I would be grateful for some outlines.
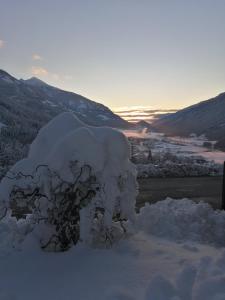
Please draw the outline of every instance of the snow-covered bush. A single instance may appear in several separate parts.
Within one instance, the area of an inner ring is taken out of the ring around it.
[[[17,218],[25,218],[31,231],[39,238],[42,248],[47,250],[60,251],[66,250],[81,240],[89,242],[103,239],[104,243],[111,243],[115,236],[115,230],[114,221],[120,222],[124,219],[135,220],[135,201],[137,192],[136,169],[130,161],[130,149],[127,140],[123,134],[113,129],[105,127],[90,127],[81,122],[72,113],[62,113],[40,130],[36,138],[32,144],[27,158],[20,161],[10,170],[0,184],[0,201],[2,216],[8,209],[8,213]]]

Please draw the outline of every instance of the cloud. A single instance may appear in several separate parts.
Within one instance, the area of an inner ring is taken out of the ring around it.
[[[56,81],[60,81],[61,83],[65,83],[65,81],[67,81],[72,80],[72,76],[68,75],[62,75],[55,73],[49,73],[50,77],[52,77],[52,79]]]
[[[6,42],[0,39],[0,49],[4,47],[5,43]]]
[[[66,80],[72,80],[74,78],[70,75],[65,75],[64,78]]]
[[[48,80],[62,84],[66,83],[65,82],[65,81],[72,80],[72,77],[69,75],[63,75],[56,73],[54,73],[50,71],[43,67],[39,66],[32,66],[31,68],[31,72],[33,76],[40,77],[46,77]]]
[[[54,73],[51,74],[51,75],[53,79],[57,81],[60,80],[60,76],[58,74]]]
[[[38,54],[34,53],[32,56],[32,59],[37,61],[38,59],[39,61],[42,60],[44,59]]]
[[[34,76],[47,76],[49,73],[46,69],[42,67],[32,66],[32,67],[31,71]]]
[[[161,116],[176,112],[178,110],[171,109],[167,110],[157,109],[150,106],[132,106],[128,107],[119,107],[112,110],[124,119],[130,122],[137,122],[143,120],[151,123],[152,121],[157,119]]]

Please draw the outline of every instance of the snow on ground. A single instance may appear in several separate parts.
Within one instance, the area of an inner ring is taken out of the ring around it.
[[[154,291],[148,291],[149,297],[144,297],[149,286],[157,279],[158,281],[156,288],[160,289],[162,284],[157,278],[162,275],[166,280],[171,279],[175,281],[178,276],[179,272],[188,267],[202,264],[206,264],[205,269],[214,256],[220,258],[220,251],[216,249],[206,246],[194,246],[191,244],[178,244],[153,237],[149,237],[140,233],[127,240],[123,241],[112,249],[89,249],[81,245],[65,253],[56,254],[43,252],[32,249],[19,252],[7,257],[1,258],[1,268],[0,272],[1,278],[0,286],[1,292],[1,299],[31,300],[48,300],[52,299],[63,300],[104,300],[108,299],[119,300],[137,299],[156,300],[170,300],[165,296],[163,299],[156,296],[158,292]],[[184,275],[183,285],[186,285],[186,278]]]
[[[154,140],[154,144],[150,146],[152,153],[166,152],[170,152],[175,155],[182,156],[188,156],[186,157],[195,156],[201,156],[207,160],[212,162],[212,159],[215,163],[222,164],[225,160],[225,152],[213,149],[215,141],[209,141],[203,137],[191,137],[187,138],[177,137],[165,137],[165,135],[161,133],[153,132],[148,132],[145,130],[137,131],[139,130],[124,130],[123,133],[128,137],[144,139]],[[212,145],[212,150],[209,149],[203,146],[204,142],[211,143]]]
[[[174,200],[174,199],[167,198],[166,200],[157,202],[157,203],[151,205],[147,203],[144,208],[142,208],[138,216],[136,225],[138,230],[142,230],[149,234],[159,237],[166,238],[174,241],[181,242],[186,240],[196,242],[203,244],[210,244],[219,247],[225,247],[225,211],[214,211],[209,204],[201,202],[197,204],[189,199]]]
[[[81,244],[64,253],[50,253],[41,251],[35,240],[29,239],[19,249],[6,254],[6,244],[1,237],[0,244],[0,300],[48,300],[52,299],[61,300],[172,300],[225,300],[225,243],[223,239],[224,235],[225,213],[213,211],[207,204],[195,204],[188,200],[174,200],[168,199],[157,204],[149,205],[142,209],[136,224],[136,228],[130,228],[130,232],[125,239],[121,240],[110,249],[94,249]],[[1,224],[0,236],[6,235],[7,229],[6,225]]]

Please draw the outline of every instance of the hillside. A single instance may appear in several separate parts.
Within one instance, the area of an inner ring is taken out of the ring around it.
[[[205,134],[209,139],[217,141],[216,146],[221,149],[225,150],[225,93],[222,93],[217,96],[208,100],[204,101],[181,110],[177,112],[161,118],[153,123],[154,128],[167,134],[170,135],[188,136],[192,133],[199,135]]]

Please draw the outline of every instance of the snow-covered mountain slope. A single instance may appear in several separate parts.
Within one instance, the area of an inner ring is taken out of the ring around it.
[[[83,121],[91,125],[100,126],[106,125],[112,127],[127,127],[129,124],[121,118],[115,114],[109,109],[103,105],[90,100],[80,95],[70,92],[65,91],[49,85],[35,77],[27,80],[18,80],[4,71],[0,70],[0,107],[6,103],[10,106],[20,109],[23,106],[29,106],[23,109],[28,109],[32,111],[36,111],[39,115],[45,115],[46,111],[50,111],[50,114],[55,115],[59,112],[66,111],[72,111]],[[21,113],[18,110],[17,113]]]
[[[199,103],[181,110],[173,114],[163,117],[155,122],[154,121],[153,126],[159,130],[171,135],[189,136],[192,133],[199,135],[205,134],[210,140],[214,140],[218,141],[217,146],[222,149],[225,149],[225,93],[221,93],[216,97]]]
[[[29,144],[32,142],[40,128],[57,115],[63,112],[67,111],[75,113],[79,119],[89,125],[98,126],[104,126],[120,128],[126,128],[130,126],[129,123],[114,113],[108,108],[103,105],[90,100],[80,95],[53,87],[36,78],[32,78],[28,80],[19,80],[2,70],[0,70],[0,123],[5,125],[0,132],[0,176],[5,173],[5,168],[13,164],[18,160],[26,156]]]

